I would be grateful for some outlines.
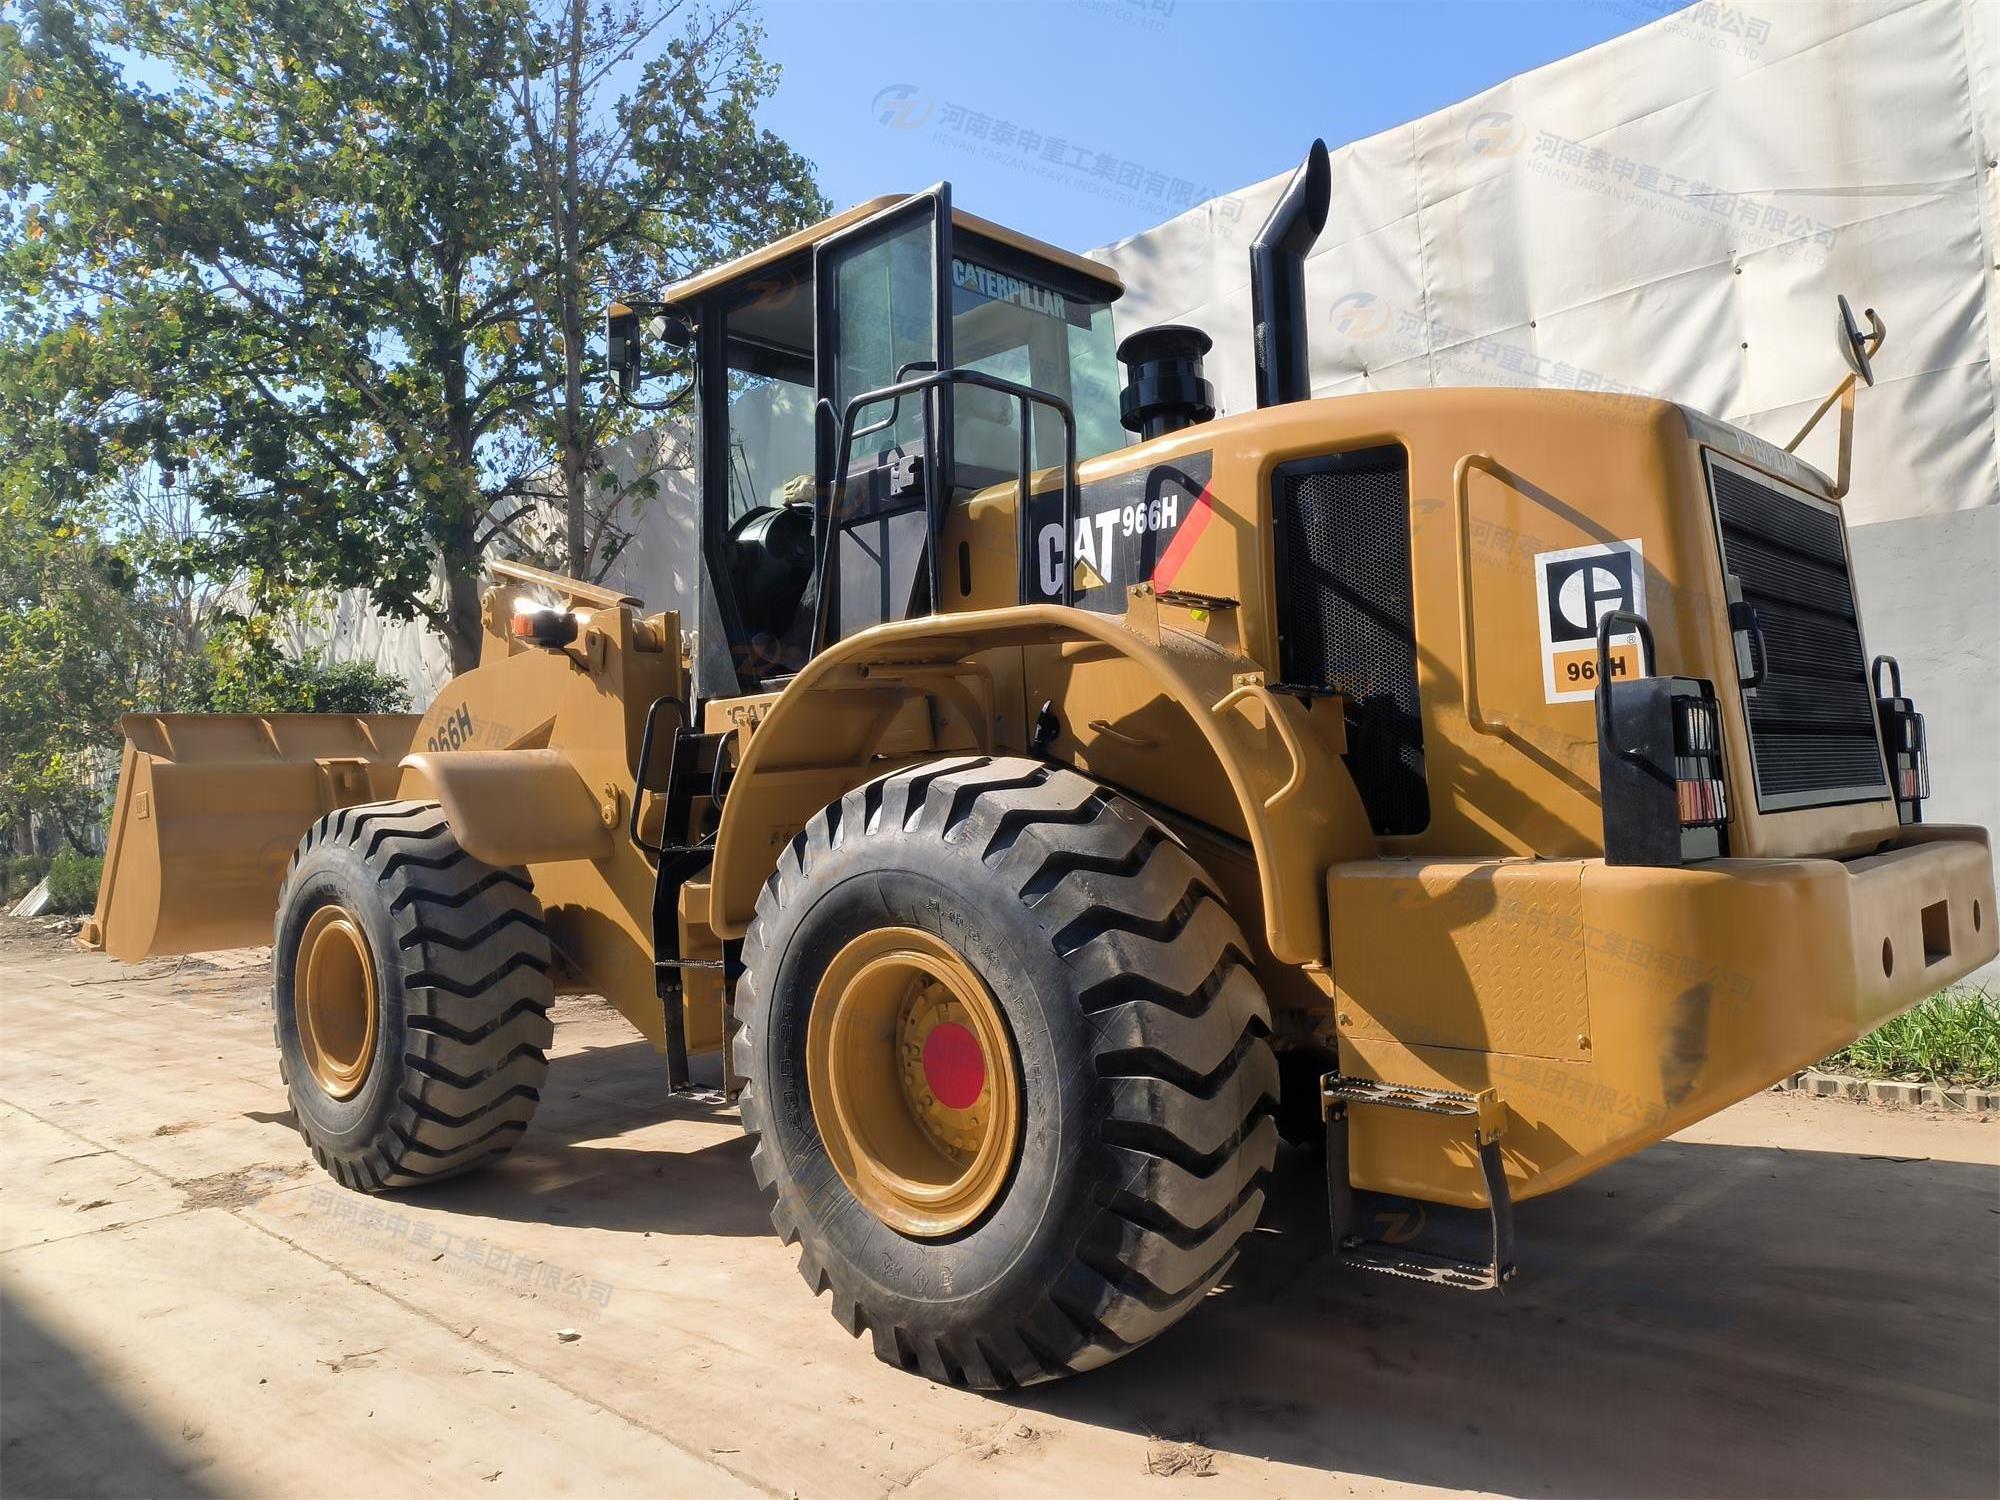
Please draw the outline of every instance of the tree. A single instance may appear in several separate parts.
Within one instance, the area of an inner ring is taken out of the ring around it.
[[[187,573],[178,560],[207,525],[173,488],[135,483],[107,492],[101,509],[86,513],[54,507],[24,469],[0,469],[0,853],[17,848],[86,847],[108,806],[109,780],[122,739],[119,720],[129,712],[399,712],[409,707],[405,684],[367,662],[341,662],[281,651],[271,614],[244,616],[230,582]],[[312,608],[309,600],[287,600],[287,613]]]
[[[563,555],[553,561],[575,577],[600,578],[623,542],[619,507],[657,471],[641,472],[639,486],[616,487],[601,457],[605,442],[632,431],[635,413],[589,388],[588,328],[610,299],[764,242],[829,212],[804,161],[754,124],[754,105],[776,85],[776,70],[761,61],[741,3],[704,15],[680,4],[638,0],[618,8],[588,0],[538,0],[525,28],[531,64],[515,75],[510,90],[541,230],[552,249],[552,275],[540,289],[537,346],[553,354],[542,426],[556,457],[553,484],[529,496],[560,505],[564,519]],[[644,66],[637,91],[607,112],[598,97],[633,59],[675,24],[683,28]],[[746,151],[767,165],[761,180],[744,180],[735,174]]]
[[[139,704],[143,635],[132,603],[138,579],[128,560],[89,527],[54,516],[15,486],[0,483],[0,850],[66,842],[83,846],[100,813],[93,763],[119,745],[118,718]]]
[[[429,622],[461,671],[478,659],[480,556],[555,484],[586,522],[598,447],[625,419],[588,387],[587,310],[618,280],[656,281],[784,231],[823,212],[805,162],[753,120],[775,80],[740,4],[592,11],[564,0],[34,0],[25,23],[0,30],[0,402],[26,415],[3,463],[26,469],[58,504],[82,506],[147,469],[174,476],[213,527],[186,540],[181,566],[208,577],[242,576],[256,603],[298,588],[365,587],[384,613]],[[568,526],[563,561],[582,572],[605,548]],[[628,62],[640,68],[631,92],[613,97]]]
[[[202,511],[187,486],[171,483],[173,476],[149,466],[109,487],[104,534],[112,539],[136,576],[129,606],[139,654],[135,687],[138,708],[168,712],[201,710],[212,691],[216,668],[212,642],[236,611],[235,603],[244,591],[241,576],[222,577],[197,571],[187,562],[191,554],[214,547],[220,534],[215,522]]]
[[[408,690],[402,681],[366,661],[331,662],[318,652],[288,657],[276,645],[265,621],[238,617],[226,621],[206,640],[205,647],[212,674],[199,708],[212,713],[324,713],[367,714],[404,712],[409,708]]]

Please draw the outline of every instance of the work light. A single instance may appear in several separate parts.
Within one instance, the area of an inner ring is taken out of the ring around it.
[[[561,649],[577,639],[579,620],[575,612],[531,604],[525,608],[518,604],[510,622],[513,636],[531,645],[548,649]]]

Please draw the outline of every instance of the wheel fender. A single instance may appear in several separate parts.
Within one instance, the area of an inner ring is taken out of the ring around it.
[[[402,797],[437,801],[461,847],[476,858],[498,868],[610,857],[618,808],[612,807],[609,818],[569,759],[559,749],[524,750],[421,752],[402,759]]]
[[[1283,963],[1323,962],[1328,947],[1323,872],[1332,862],[1374,854],[1373,838],[1349,774],[1337,756],[1316,751],[1298,703],[1267,690],[1254,663],[1219,652],[1169,651],[1125,627],[1116,617],[1050,604],[897,621],[863,632],[823,652],[793,679],[749,737],[723,811],[713,863],[714,927],[723,937],[742,937],[779,850],[819,808],[892,767],[863,754],[845,760],[828,756],[815,707],[826,693],[865,682],[876,691],[904,683],[906,693],[935,692],[941,669],[973,670],[968,659],[997,648],[1072,644],[1113,650],[1145,668],[1161,697],[1175,704],[1206,742],[1229,782],[1257,861],[1268,947]],[[991,725],[977,724],[973,732],[983,749],[992,749]]]

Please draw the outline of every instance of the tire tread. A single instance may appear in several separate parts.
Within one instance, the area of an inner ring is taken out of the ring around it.
[[[1008,1390],[1106,1364],[1171,1326],[1224,1277],[1263,1207],[1263,1181],[1275,1160],[1278,1071],[1269,1045],[1270,1011],[1249,965],[1249,948],[1204,871],[1166,829],[1125,799],[1065,767],[1017,757],[965,757],[898,770],[850,792],[782,850],[746,940],[734,1069],[748,1080],[739,1100],[755,1173],[781,1238],[801,1243],[800,1272],[814,1292],[831,1291],[835,1318],[855,1336],[871,1331],[879,1358],[951,1385]],[[1113,1176],[1074,1255],[1019,1326],[942,1335],[871,1316],[867,1285],[849,1285],[802,1232],[768,1141],[757,1061],[768,1009],[761,978],[779,957],[765,948],[816,859],[845,840],[925,833],[976,848],[1052,937],[1095,1038],[1090,1063],[1110,1100],[1099,1143]]]
[[[397,951],[384,958],[403,967],[405,1052],[377,1065],[400,1066],[402,1074],[385,1130],[356,1155],[338,1154],[313,1137],[294,1099],[299,1128],[322,1166],[344,1185],[366,1192],[411,1187],[457,1175],[501,1156],[518,1140],[539,1104],[552,1034],[551,948],[545,918],[524,871],[488,866],[460,848],[436,802],[397,801],[339,809],[316,822],[295,851],[278,904],[282,914],[316,850],[343,844],[371,870],[395,934]],[[287,1089],[312,1088],[312,1082],[286,1078]]]

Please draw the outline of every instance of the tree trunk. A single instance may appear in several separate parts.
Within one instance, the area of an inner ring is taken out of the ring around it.
[[[461,343],[448,351],[443,367],[451,449],[466,489],[466,499],[441,548],[446,598],[441,633],[449,650],[453,676],[478,665],[483,631],[479,584],[482,555],[477,537],[482,508],[474,501],[479,491],[465,346]],[[451,279],[453,308],[458,305],[456,273]]]
[[[562,404],[559,425],[560,464],[566,513],[567,572],[573,577],[586,578],[590,548],[585,490],[589,481],[583,382],[585,344],[581,254],[582,188],[579,159],[584,122],[581,101],[588,0],[569,0],[569,36],[556,120],[561,158],[561,179],[557,198],[558,274],[564,365]]]
[[[449,651],[453,676],[477,666],[483,641],[483,617],[480,598],[480,553],[475,545],[476,519],[470,514],[456,528],[442,555],[446,594],[445,611],[439,631]]]

